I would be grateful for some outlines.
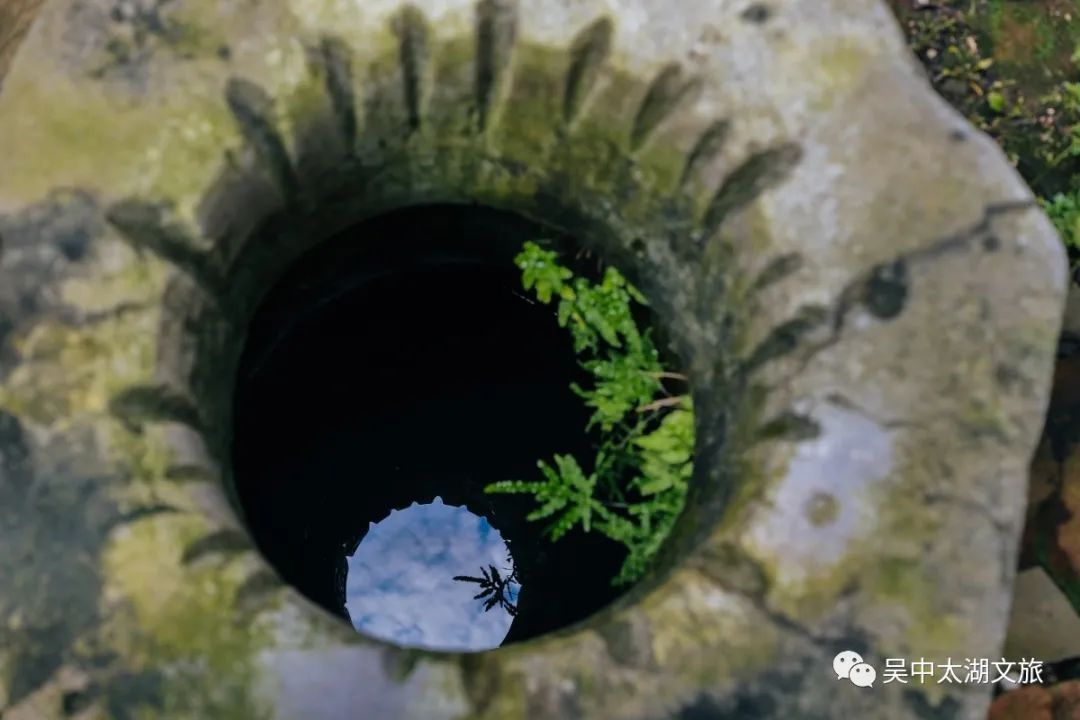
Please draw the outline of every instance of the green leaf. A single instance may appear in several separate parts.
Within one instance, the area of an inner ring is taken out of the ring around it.
[[[485,492],[491,494],[499,493],[504,494],[532,494],[544,483],[533,482],[511,481],[501,481],[492,483],[485,487]]]
[[[1074,191],[1069,194],[1059,193],[1049,200],[1039,201],[1061,236],[1063,242],[1066,246],[1080,247],[1080,191]]]
[[[530,522],[549,517],[559,510],[566,506],[569,498],[561,496],[553,498],[541,507],[527,515],[526,518]]]
[[[581,509],[576,506],[561,516],[558,521],[549,528],[549,536],[553,542],[562,538],[565,534],[569,532],[580,518]]]
[[[1066,102],[1075,106],[1069,109],[1076,110],[1075,105],[1080,102],[1080,83],[1065,82],[1063,85],[1066,97],[1065,98]]]
[[[558,265],[556,252],[542,249],[537,243],[527,242],[515,261],[522,272],[522,282],[525,289],[534,291],[539,301],[545,304],[549,303],[554,295],[563,295],[565,288],[565,283],[573,276],[571,271]]]
[[[996,91],[992,91],[987,94],[987,102],[991,109],[996,112],[1002,112],[1005,107],[1005,96]]]

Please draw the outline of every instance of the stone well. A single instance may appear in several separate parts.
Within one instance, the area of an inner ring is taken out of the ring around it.
[[[4,718],[378,718],[982,718],[990,698],[986,685],[837,684],[830,661],[849,648],[881,668],[885,657],[991,657],[1001,652],[1024,510],[1027,465],[1042,423],[1067,277],[1063,250],[1030,193],[997,149],[931,92],[885,3],[877,0],[171,0],[54,0],[45,3],[4,78],[0,104],[0,710]],[[554,635],[471,656],[407,651],[366,639],[287,588],[254,549],[229,499],[230,392],[247,322],[263,295],[301,253],[343,228],[393,209],[428,203],[479,203],[564,229],[627,272],[646,290],[691,377],[699,425],[695,490],[659,570],[606,611]],[[27,17],[30,3],[0,2],[0,17]],[[20,32],[0,28],[0,56]]]

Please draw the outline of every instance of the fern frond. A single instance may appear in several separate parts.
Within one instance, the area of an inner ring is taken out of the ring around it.
[[[669,396],[662,379],[685,379],[685,375],[665,369],[650,330],[641,331],[635,319],[634,305],[647,306],[646,298],[614,268],[608,267],[598,282],[591,282],[560,265],[556,253],[528,242],[515,260],[522,273],[522,285],[546,305],[557,299],[557,323],[569,330],[580,365],[592,378],[588,386],[571,384],[571,390],[592,410],[586,431],[598,429],[602,437],[589,474],[572,455],[554,455],[550,463],[540,459],[537,464],[542,481],[503,481],[487,486],[486,493],[531,494],[538,506],[526,516],[529,521],[550,520],[545,533],[555,542],[579,525],[586,532],[596,531],[627,548],[627,555],[613,583],[626,584],[643,576],[682,511],[692,474],[694,447],[693,409],[688,396]],[[486,585],[495,582],[485,571]]]

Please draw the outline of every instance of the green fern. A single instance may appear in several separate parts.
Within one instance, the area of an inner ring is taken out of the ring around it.
[[[679,407],[671,411],[660,423],[659,427],[651,433],[635,440],[635,444],[641,448],[641,475],[638,479],[638,488],[642,495],[649,496],[686,486],[692,473],[693,463],[693,416],[689,399],[685,397]]]
[[[555,455],[554,464],[538,461],[543,481],[503,481],[487,486],[487,493],[532,494],[539,507],[526,517],[531,521],[548,520],[547,535],[554,542],[576,527],[598,532],[626,547],[628,556],[613,583],[619,585],[635,581],[647,571],[682,510],[693,465],[693,409],[688,395],[668,395],[662,379],[686,380],[682,376],[665,370],[649,333],[640,331],[634,317],[634,304],[645,305],[647,300],[615,268],[608,268],[598,283],[591,283],[560,264],[556,253],[529,242],[515,260],[522,273],[522,284],[545,305],[557,300],[558,324],[569,329],[580,364],[592,377],[591,387],[571,386],[593,412],[587,429],[599,428],[601,439],[589,475],[572,455]]]
[[[541,506],[528,515],[527,520],[534,521],[556,516],[555,520],[549,529],[551,540],[557,540],[576,525],[580,523],[586,531],[590,531],[593,514],[604,516],[608,510],[595,498],[596,474],[586,476],[573,456],[556,454],[554,467],[540,460],[537,464],[546,480],[537,482],[504,481],[491,484],[485,489],[487,493],[532,494]]]

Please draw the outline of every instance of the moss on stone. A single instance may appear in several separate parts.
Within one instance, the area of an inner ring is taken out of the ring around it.
[[[47,427],[62,424],[75,415],[103,413],[111,395],[126,386],[130,380],[145,377],[154,360],[153,335],[157,327],[155,311],[146,311],[141,314],[107,319],[89,326],[82,327],[56,320],[39,323],[18,344],[26,361],[15,370],[0,389],[0,400],[13,411]]]
[[[942,658],[955,654],[958,648],[968,647],[969,638],[978,636],[965,618],[944,611],[956,605],[956,598],[944,597],[940,580],[926,569],[926,552],[941,552],[941,548],[927,548],[925,539],[940,536],[945,522],[940,512],[926,501],[923,488],[935,479],[927,476],[932,469],[922,464],[917,456],[897,467],[892,474],[894,481],[880,493],[878,503],[880,519],[873,542],[879,544],[886,540],[898,549],[892,553],[881,554],[874,563],[863,563],[861,582],[870,598],[897,613],[904,630],[893,640],[904,643],[896,652]]]
[[[116,192],[134,192],[139,181],[129,170],[161,143],[168,125],[169,108],[159,106],[154,112],[143,108],[127,108],[110,100],[91,85],[54,77],[46,85],[30,73],[16,73],[8,76],[0,104],[0,136],[20,139],[7,145],[0,163],[0,173],[5,179],[5,196],[8,202],[30,203],[45,195],[53,187],[110,187]],[[19,112],[4,112],[15,105]]]
[[[649,618],[653,655],[658,666],[670,669],[683,687],[718,686],[726,681],[736,684],[741,680],[752,677],[772,666],[776,660],[783,636],[781,631],[757,613],[754,600],[735,595],[719,587],[706,577],[688,570],[677,570],[672,585],[645,598],[640,605]],[[698,652],[694,648],[725,648],[722,656]]]
[[[136,669],[156,669],[169,676],[159,712],[168,717],[230,717],[259,718],[269,713],[252,696],[254,663],[260,648],[269,644],[270,633],[231,611],[235,594],[248,575],[243,565],[227,562],[181,568],[183,550],[211,530],[204,519],[191,514],[171,514],[135,523],[115,530],[103,551],[102,566],[106,584],[103,597],[108,619],[102,631],[112,648]],[[206,678],[216,678],[221,681],[207,684]]]

